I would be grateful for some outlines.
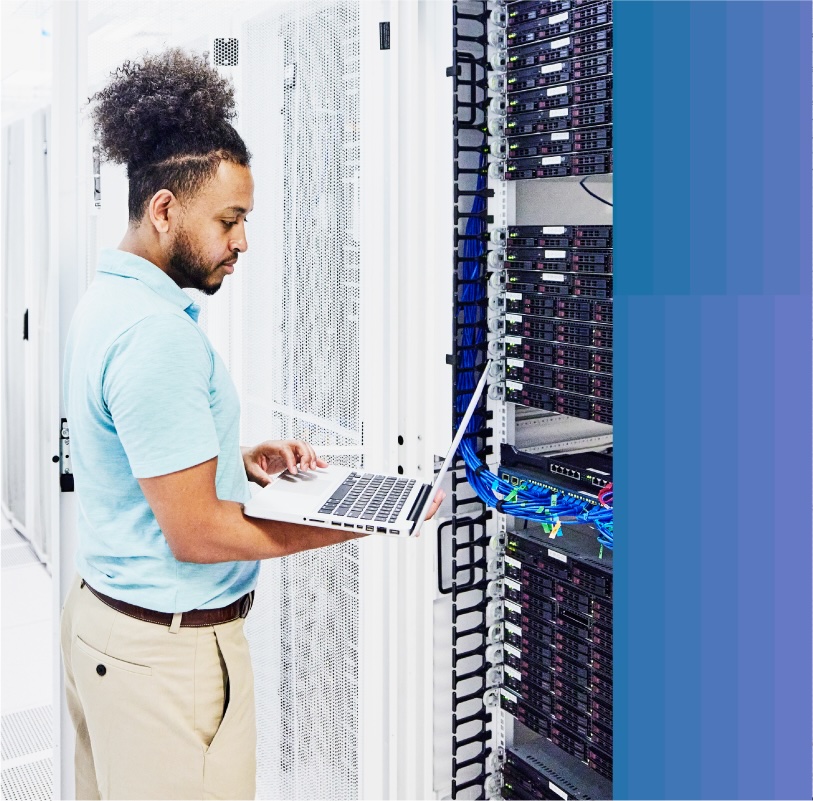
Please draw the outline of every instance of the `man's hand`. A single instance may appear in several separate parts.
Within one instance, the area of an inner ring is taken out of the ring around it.
[[[305,442],[294,440],[272,440],[261,443],[253,448],[247,447],[241,448],[247,479],[265,487],[271,480],[271,474],[278,473],[286,469],[293,474],[297,474],[297,469],[308,470],[318,467],[327,467],[328,463],[317,457],[313,448]]]
[[[428,520],[432,518],[435,514],[441,505],[446,496],[445,492],[439,489],[428,511],[427,515],[425,519]]]

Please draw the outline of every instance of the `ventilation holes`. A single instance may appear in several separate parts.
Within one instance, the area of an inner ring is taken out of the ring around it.
[[[361,266],[359,225],[360,149],[360,59],[358,0],[311,1],[281,4],[249,23],[241,36],[244,104],[240,111],[242,131],[254,155],[256,209],[251,216],[251,245],[243,277],[243,434],[246,440],[304,438],[316,447],[347,448],[348,453],[330,455],[331,463],[360,468],[362,440],[359,381]],[[357,799],[359,795],[358,734],[358,543],[352,542],[264,563],[257,595],[259,605],[248,618],[247,632],[254,659],[259,727],[257,754],[257,797],[263,799]]]
[[[238,65],[239,51],[239,43],[237,38],[216,38],[214,41],[214,66],[220,66],[233,67]]]
[[[53,769],[51,758],[41,760],[2,770],[2,797],[8,801],[49,801],[52,797]]]
[[[5,761],[45,751],[53,746],[52,715],[51,706],[48,705],[8,714],[2,716],[2,735],[0,739],[2,746],[2,760]]]
[[[572,795],[577,795],[580,791],[574,785],[544,762],[531,754],[521,757],[532,763],[551,778],[558,784],[570,790]]]

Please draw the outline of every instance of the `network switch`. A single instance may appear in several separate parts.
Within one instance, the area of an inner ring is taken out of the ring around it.
[[[505,306],[506,312],[519,314],[530,314],[576,320],[592,321],[600,323],[611,324],[613,319],[613,306],[612,301],[595,301],[580,299],[566,299],[534,293],[527,293],[508,291],[505,295]]]
[[[528,67],[506,73],[506,88],[510,99],[514,93],[537,88],[554,86],[576,80],[608,76],[612,74],[612,50],[600,54],[578,58],[571,58],[561,61]]]
[[[551,481],[566,479],[569,486],[599,491],[613,480],[613,461],[611,455],[595,451],[578,453],[566,453],[553,455],[528,453],[508,444],[502,444],[500,452],[501,464],[508,467],[520,467],[527,470],[537,471],[544,477]],[[605,572],[574,564],[570,566],[568,576],[573,584],[600,596],[610,596],[611,580]]]
[[[610,99],[612,94],[612,79],[605,77],[585,80],[573,83],[516,93],[509,96],[507,104],[507,113],[510,117],[516,114],[557,108],[573,105],[582,105]]]
[[[600,324],[565,321],[528,315],[516,314],[505,314],[505,328],[506,334],[528,338],[571,344],[582,345],[599,348],[612,348],[612,327]]]
[[[590,103],[579,106],[570,106],[515,114],[507,117],[505,125],[506,135],[510,138],[519,136],[592,126],[605,125],[612,121],[612,101],[603,101],[596,103]]]
[[[589,371],[608,375],[612,373],[613,360],[611,351],[576,346],[560,345],[523,337],[511,336],[505,336],[506,357],[525,360],[569,369]]]
[[[612,46],[612,24],[604,27],[575,32],[569,35],[554,39],[527,44],[509,51],[506,66],[509,71],[545,64],[577,56],[586,56],[610,50]]]
[[[509,247],[529,247],[552,248],[574,247],[579,248],[609,248],[612,244],[612,225],[578,226],[549,226],[509,226],[507,233],[507,243]]]

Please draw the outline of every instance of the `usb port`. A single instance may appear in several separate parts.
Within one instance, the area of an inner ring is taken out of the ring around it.
[[[350,528],[350,529],[354,528],[354,525],[351,523],[344,523],[344,527],[346,528]]]
[[[341,527],[341,522],[333,521],[331,521],[331,525],[339,527]]]
[[[368,532],[374,532],[376,527],[369,525],[365,527]]]
[[[387,533],[387,529],[384,527],[377,527],[377,532],[380,533]]]

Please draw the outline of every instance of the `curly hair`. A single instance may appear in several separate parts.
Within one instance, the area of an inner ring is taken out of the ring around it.
[[[208,54],[196,55],[174,48],[157,55],[146,55],[138,62],[127,61],[113,72],[109,84],[88,100],[93,106],[91,114],[102,158],[126,165],[129,182],[129,220],[134,223],[142,218],[151,197],[161,189],[169,189],[182,202],[195,195],[216,173],[223,159],[248,167],[251,157],[241,137],[230,123],[236,115],[233,85],[208,64]]]

